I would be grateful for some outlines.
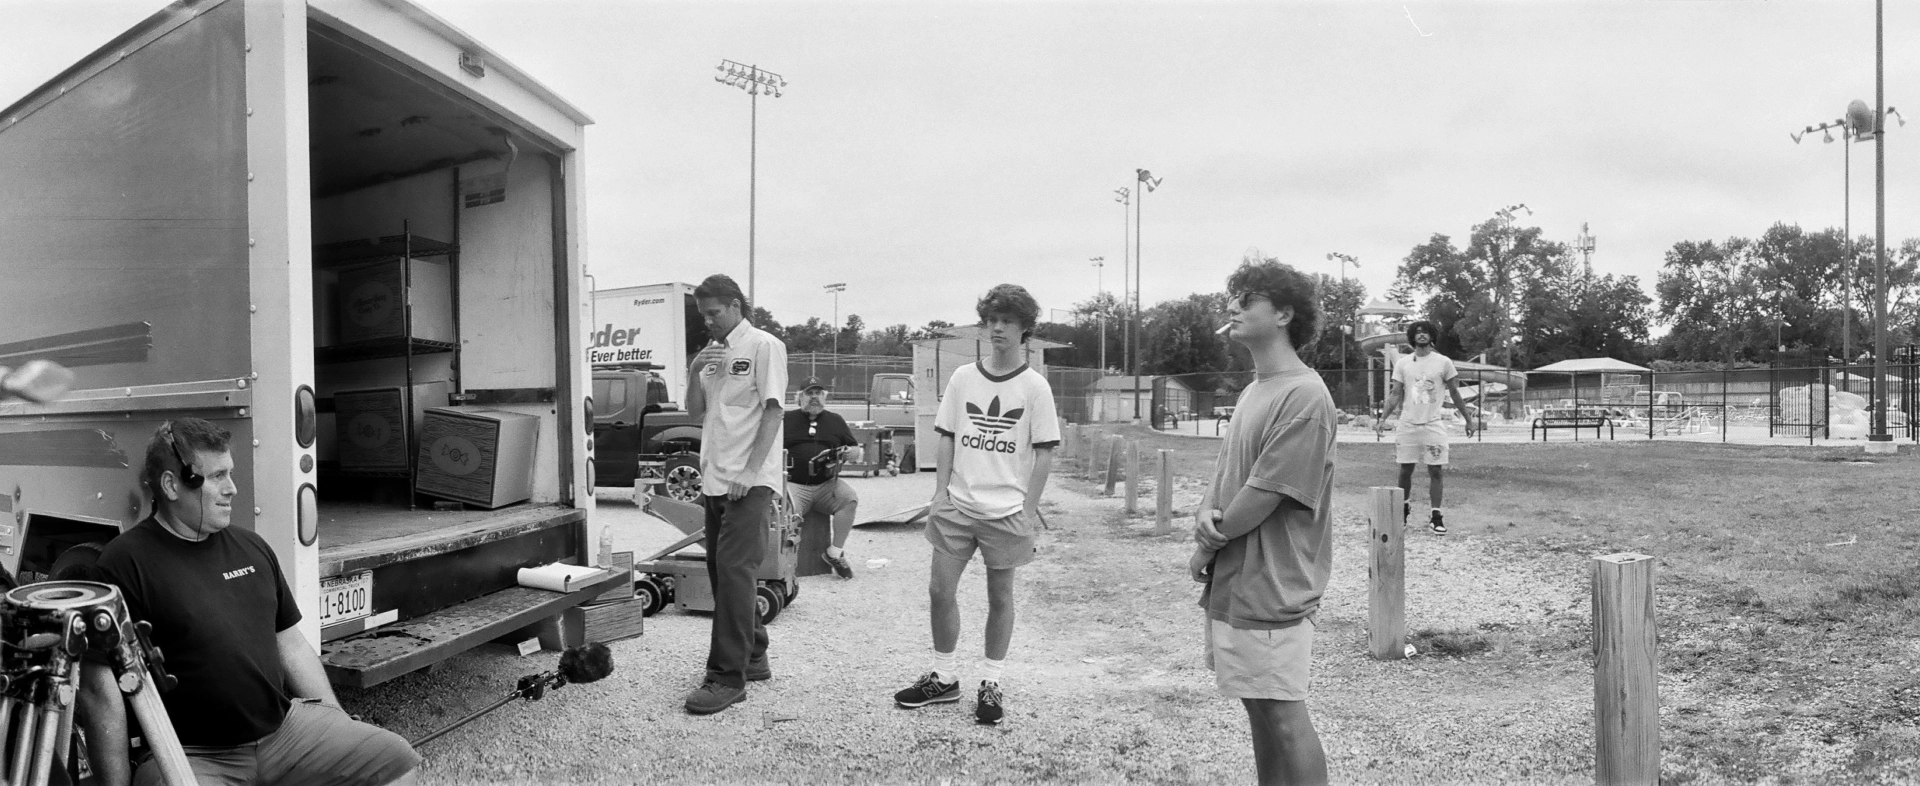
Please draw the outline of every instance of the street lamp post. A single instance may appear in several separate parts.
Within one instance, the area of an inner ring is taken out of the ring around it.
[[[842,282],[824,285],[823,289],[833,296],[833,321],[829,326],[831,331],[833,352],[837,363],[837,339],[839,331],[838,312],[838,295],[846,290],[846,284]]]
[[[1144,342],[1141,319],[1141,270],[1143,262],[1141,235],[1142,212],[1144,201],[1144,194],[1154,191],[1161,182],[1161,178],[1154,178],[1147,169],[1136,169],[1137,181],[1143,189],[1135,205],[1134,279],[1133,308],[1134,335],[1132,363],[1134,372],[1134,412],[1136,420],[1140,419],[1141,408],[1140,403],[1140,358],[1141,346]]]
[[[1845,117],[1814,126],[1807,126],[1800,132],[1789,134],[1796,144],[1814,131],[1821,131],[1826,144],[1835,141],[1830,129],[1838,128],[1842,130],[1843,148],[1843,285],[1842,358],[1847,363],[1852,363],[1851,336],[1853,285],[1852,261],[1853,257],[1850,223],[1850,156],[1851,144],[1877,137],[1871,118],[1872,112],[1863,101],[1856,100],[1850,103]],[[1903,126],[1905,121],[1895,108],[1889,107],[1885,113],[1894,115]],[[1842,375],[1843,390],[1849,385],[1847,375]]]
[[[1129,300],[1131,267],[1129,261],[1129,214],[1132,201],[1132,193],[1129,188],[1123,187],[1114,190],[1115,201],[1123,205],[1123,269],[1122,274],[1123,290],[1118,302],[1124,307]],[[1126,364],[1130,355],[1132,336],[1132,327],[1131,320],[1124,320],[1121,325],[1122,343],[1121,364]]]
[[[1499,259],[1495,260],[1493,266],[1495,275],[1494,294],[1496,309],[1496,343],[1505,347],[1506,356],[1506,367],[1512,368],[1512,344],[1507,341],[1508,318],[1505,301],[1507,250],[1496,237],[1495,246]],[[1530,217],[1534,212],[1523,203],[1506,207],[1496,211],[1496,216],[1501,219],[1506,228],[1511,229],[1515,219],[1515,210],[1525,210]]]
[[[757,96],[764,93],[776,98],[780,97],[787,83],[781,75],[724,58],[717,69],[720,73],[715,76],[715,81],[744,90],[750,97],[750,172],[748,302],[756,302],[755,249],[755,230],[757,191]]]
[[[1096,306],[1103,305],[1104,288],[1103,279],[1104,256],[1091,257],[1090,261],[1097,269],[1097,296],[1095,302]],[[1099,366],[1104,373],[1106,366],[1106,325],[1104,312],[1097,314],[1100,326],[1099,353]]]
[[[1347,338],[1351,330],[1351,316],[1350,312],[1348,321],[1341,326],[1342,333],[1341,340],[1341,364],[1342,373],[1341,384],[1344,388],[1347,382],[1347,373],[1348,365]],[[1325,257],[1329,260],[1338,260],[1340,265],[1342,287],[1344,291],[1347,280],[1346,266],[1351,263],[1356,269],[1361,265],[1356,257],[1340,252],[1331,252]]]

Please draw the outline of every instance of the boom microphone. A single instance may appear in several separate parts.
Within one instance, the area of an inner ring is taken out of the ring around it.
[[[565,649],[555,672],[544,672],[521,677],[513,690],[493,703],[465,716],[442,728],[411,741],[410,746],[417,748],[517,699],[532,701],[542,698],[548,689],[557,689],[571,683],[592,683],[610,675],[614,669],[610,651],[604,643],[590,642],[584,645]]]

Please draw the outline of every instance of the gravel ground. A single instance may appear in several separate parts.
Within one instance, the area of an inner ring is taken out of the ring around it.
[[[1006,682],[1008,721],[997,728],[973,724],[971,690],[961,703],[909,711],[895,708],[889,696],[926,670],[929,650],[925,595],[929,549],[918,527],[874,522],[858,527],[849,543],[857,578],[807,577],[800,599],[769,627],[774,680],[753,685],[747,701],[713,717],[689,717],[680,702],[702,677],[710,618],[669,608],[648,619],[644,636],[612,644],[617,671],[603,682],[563,688],[537,703],[512,704],[424,747],[426,783],[1017,783],[1088,782],[1222,783],[1251,781],[1253,768],[1244,712],[1218,695],[1200,662],[1197,587],[1183,576],[1190,541],[1182,521],[1173,536],[1152,536],[1151,483],[1142,485],[1144,516],[1128,517],[1091,482],[1057,473],[1043,504],[1050,526],[1037,561],[1021,572],[1018,623]],[[1375,662],[1365,654],[1366,550],[1362,489],[1338,495],[1335,573],[1318,623],[1313,710],[1336,781],[1376,783],[1591,782],[1591,668],[1585,660],[1585,555],[1519,562],[1468,535],[1411,538],[1407,563],[1409,628],[1493,633],[1498,646],[1477,657]],[[351,709],[410,738],[425,733],[504,694],[519,675],[553,668],[553,652],[521,657],[502,645],[488,645],[433,670],[341,696]],[[611,491],[601,493],[599,510],[616,528],[616,547],[649,553],[678,535]],[[863,516],[895,512],[930,496],[932,474],[852,481],[863,496]],[[985,607],[984,576],[974,567],[962,582],[962,654],[971,670],[980,651]],[[1175,505],[1183,516],[1200,498],[1197,482],[1176,481]]]

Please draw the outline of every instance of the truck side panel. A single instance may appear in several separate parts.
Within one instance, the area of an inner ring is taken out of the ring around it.
[[[241,4],[228,2],[121,54],[97,74],[81,71],[0,116],[0,234],[0,272],[6,282],[8,308],[0,309],[0,341],[22,341],[74,331],[150,322],[153,344],[144,361],[78,366],[76,388],[118,387],[245,376],[249,371],[247,188]]]

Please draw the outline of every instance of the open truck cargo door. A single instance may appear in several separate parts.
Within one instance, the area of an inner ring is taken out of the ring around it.
[[[204,417],[231,431],[238,486],[233,525],[257,531],[273,548],[303,613],[302,632],[324,649],[330,675],[344,684],[369,685],[468,649],[490,631],[517,629],[580,600],[560,592],[508,604],[518,567],[587,559],[599,532],[592,522],[583,250],[579,241],[580,151],[588,118],[470,37],[406,0],[182,0],[138,25],[0,114],[0,237],[0,274],[8,283],[11,307],[0,310],[0,366],[47,357],[75,370],[74,392],[58,403],[0,405],[0,520],[0,565],[40,579],[66,549],[104,540],[146,516],[148,504],[137,476],[149,434],[172,417]],[[423,635],[407,653],[367,658],[352,629],[457,618],[474,623],[446,636]],[[469,429],[452,436],[421,426],[437,405]],[[442,476],[474,473],[437,486],[422,480],[421,462]],[[456,442],[437,461],[434,434]],[[458,510],[436,510],[435,500],[462,500]],[[473,422],[504,424],[489,438]]]

